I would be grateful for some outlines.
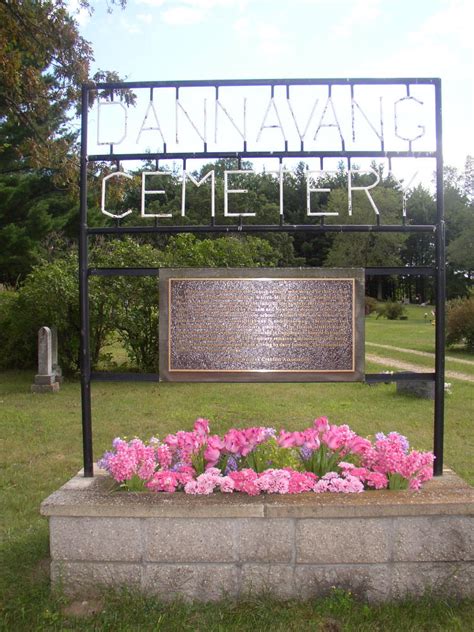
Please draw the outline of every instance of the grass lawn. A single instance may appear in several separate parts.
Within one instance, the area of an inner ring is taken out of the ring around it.
[[[100,613],[84,618],[76,617],[67,610],[68,603],[60,596],[50,596],[48,577],[48,530],[46,520],[39,516],[39,505],[44,498],[78,471],[82,465],[80,390],[78,381],[66,380],[58,394],[30,394],[33,372],[11,372],[0,374],[0,500],[0,630],[234,630],[239,631],[292,630],[351,631],[473,630],[474,601],[454,603],[433,599],[372,607],[354,601],[349,594],[336,591],[325,600],[283,603],[264,598],[237,604],[226,602],[210,605],[163,604],[155,600],[127,594],[108,594],[100,598]],[[361,434],[395,430],[407,435],[417,448],[432,449],[433,402],[396,395],[395,384],[371,386],[355,384],[183,384],[95,383],[92,388],[93,408],[94,455],[97,459],[117,435],[149,437],[191,427],[197,415],[210,418],[214,432],[222,432],[231,426],[260,424],[295,429],[308,425],[315,416],[327,415],[332,423],[348,423]],[[446,428],[445,463],[474,485],[474,449],[472,427],[474,404],[474,384],[451,380],[453,393],[446,398]],[[367,318],[367,340],[382,344],[433,352],[435,328],[423,321],[426,308],[410,307],[408,320],[391,322],[373,317]],[[366,351],[385,357],[399,357],[387,350],[368,346]],[[407,361],[425,366],[421,357],[401,353]],[[367,364],[367,372],[379,372],[385,367]],[[468,373],[469,366],[460,364],[452,368]],[[459,357],[474,360],[474,356],[458,352]]]

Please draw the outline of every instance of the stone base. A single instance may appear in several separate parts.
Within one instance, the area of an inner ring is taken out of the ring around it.
[[[58,382],[54,382],[50,384],[36,384],[36,383],[31,386],[31,392],[36,393],[58,392],[60,389],[60,385]]]
[[[59,586],[70,596],[84,596],[97,592],[98,587],[127,587],[168,599],[177,597],[205,601],[270,593],[282,599],[325,596],[335,586],[351,591],[360,598],[375,602],[421,595],[427,591],[454,597],[474,597],[474,490],[450,471],[426,484],[421,492],[372,491],[359,494],[313,494],[249,497],[238,494],[215,494],[209,497],[194,497],[183,494],[110,492],[114,484],[105,472],[97,469],[95,478],[85,478],[79,474],[43,502],[40,510],[50,521],[51,577],[53,586]]]

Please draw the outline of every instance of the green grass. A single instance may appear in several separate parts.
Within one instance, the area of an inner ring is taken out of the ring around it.
[[[0,630],[253,630],[307,630],[336,631],[471,630],[474,617],[474,600],[459,603],[427,598],[421,601],[370,607],[354,600],[345,593],[337,592],[326,599],[307,602],[277,602],[264,598],[242,603],[223,602],[216,605],[165,604],[136,595],[110,593],[104,596],[101,613],[82,620],[62,611],[68,601],[50,594],[48,580],[48,529],[46,520],[39,516],[39,505],[44,498],[79,470],[82,465],[80,390],[78,381],[66,381],[57,394],[38,395],[29,393],[33,375],[29,372],[7,372],[0,375]],[[263,424],[294,429],[305,427],[316,415],[327,415],[332,423],[348,423],[362,435],[397,430],[407,435],[417,448],[432,448],[433,402],[396,394],[395,384],[369,386],[362,384],[192,384],[95,383],[92,387],[94,456],[99,457],[117,435],[161,436],[180,428],[189,429],[197,416],[209,417],[214,432],[222,432],[233,425]],[[472,436],[473,384],[452,380],[454,393],[446,398],[446,427],[445,462],[473,485],[474,481],[474,448]],[[423,322],[424,308],[411,307],[408,321],[367,320],[367,339],[383,344],[432,351],[434,328]],[[399,357],[387,350],[368,346],[368,351],[386,357]],[[424,366],[423,358],[402,354],[404,359]],[[367,364],[367,372],[377,372],[389,367]],[[467,372],[465,365],[455,365],[460,371]]]
[[[371,314],[366,320],[366,338],[368,341],[400,347],[429,352],[434,352],[435,344],[435,327],[430,322],[432,306],[423,307],[410,305],[406,307],[407,320],[402,320],[388,321],[384,318],[377,318],[375,314]],[[429,318],[425,321],[424,314],[429,314]]]

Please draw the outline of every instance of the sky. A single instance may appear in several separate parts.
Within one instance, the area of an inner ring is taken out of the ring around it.
[[[127,81],[163,80],[360,77],[438,77],[442,78],[443,108],[443,139],[445,163],[462,170],[466,156],[474,154],[474,3],[469,0],[139,0],[129,0],[125,10],[115,9],[109,15],[104,1],[95,3],[95,11],[92,17],[81,11],[77,16],[83,37],[92,43],[95,58],[93,69],[115,70]],[[70,8],[74,9],[77,0],[70,0]]]

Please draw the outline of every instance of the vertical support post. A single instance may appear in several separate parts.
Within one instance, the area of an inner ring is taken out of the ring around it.
[[[81,340],[80,351],[82,422],[84,477],[93,477],[92,425],[91,420],[91,371],[90,348],[89,312],[88,273],[87,191],[87,170],[88,154],[87,150],[88,120],[88,87],[83,84],[81,102],[81,142],[80,165],[80,222],[79,245],[79,287]]]
[[[437,210],[436,233],[436,292],[435,315],[435,383],[434,418],[434,453],[435,457],[434,470],[434,476],[441,476],[443,471],[444,416],[445,352],[445,313],[446,291],[445,258],[445,227],[443,181],[442,122],[441,81],[439,78],[435,84],[436,130],[436,188]]]

